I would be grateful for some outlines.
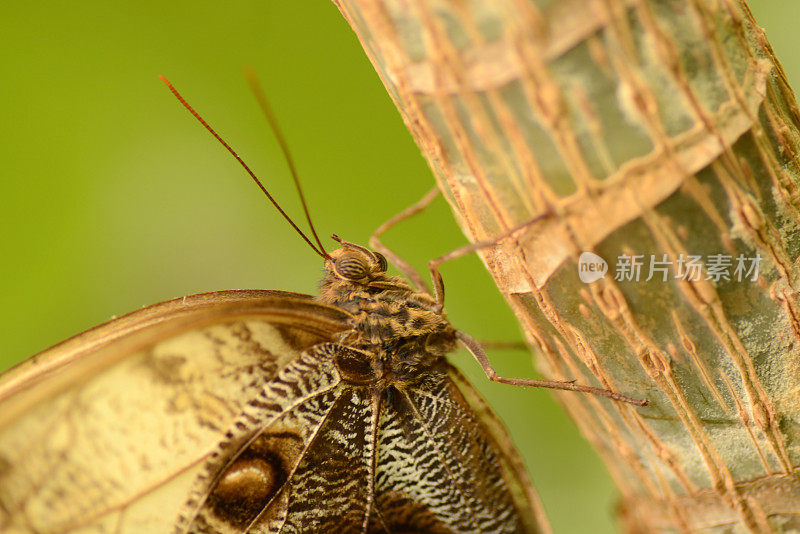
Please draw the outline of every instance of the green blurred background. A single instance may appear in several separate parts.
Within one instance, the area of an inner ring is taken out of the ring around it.
[[[322,234],[339,233],[344,239],[364,243],[379,224],[422,196],[434,180],[356,39],[332,3],[324,0],[209,2],[9,2],[2,8],[0,62],[5,72],[0,91],[2,121],[0,207],[0,369],[4,369],[49,346],[113,316],[172,297],[216,289],[263,288],[315,293],[321,262],[277,215],[229,155],[182,109],[156,76],[164,73],[245,158],[291,213],[301,216],[285,163],[241,73],[244,66],[255,67],[273,104],[298,165],[316,223]],[[490,384],[465,353],[453,356],[501,415],[524,456],[556,533],[613,533],[614,490],[603,466],[548,393]],[[445,266],[448,312],[455,325],[481,340],[518,340],[520,328],[478,260],[473,257]],[[385,242],[422,269],[427,260],[466,243],[440,199],[431,210],[387,234]],[[800,75],[795,26],[800,19],[800,2],[750,2],[792,80]],[[523,377],[533,373],[525,353],[495,351],[491,356],[501,374]]]

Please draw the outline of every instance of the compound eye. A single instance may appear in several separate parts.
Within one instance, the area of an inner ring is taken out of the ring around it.
[[[348,255],[344,255],[336,260],[336,272],[343,278],[351,280],[361,280],[367,276],[367,267],[361,258]]]
[[[378,265],[379,271],[384,272],[386,271],[388,266],[386,258],[380,253],[376,252],[374,252],[374,254],[378,262]]]

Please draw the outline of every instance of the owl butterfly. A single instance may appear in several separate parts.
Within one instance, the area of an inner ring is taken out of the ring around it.
[[[519,456],[499,420],[466,380],[445,358],[460,339],[474,352],[492,378],[497,379],[477,343],[451,326],[441,309],[441,287],[434,295],[413,289],[404,278],[388,275],[384,255],[339,239],[340,249],[327,253],[318,237],[314,243],[289,221],[324,260],[324,274],[317,297],[278,291],[222,291],[191,296],[156,304],[95,327],[28,360],[0,377],[0,531],[7,533],[104,532],[114,533],[371,532],[387,533],[502,532],[538,532],[547,527]],[[626,402],[636,402],[612,392],[569,383],[548,385],[598,393]],[[510,379],[511,384],[544,385],[535,381]],[[201,118],[211,133],[234,153]]]

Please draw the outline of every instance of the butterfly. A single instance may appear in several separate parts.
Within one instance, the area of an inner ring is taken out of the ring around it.
[[[267,290],[222,291],[190,296],[150,306],[91,329],[36,356],[0,377],[0,529],[4,532],[164,532],[191,533],[296,532],[538,532],[548,530],[539,503],[520,458],[499,420],[446,356],[462,341],[487,369],[488,360],[476,342],[450,324],[442,309],[442,287],[431,293],[413,288],[404,278],[387,274],[387,260],[380,252],[334,237],[341,247],[328,253],[314,231],[315,244],[290,222],[325,262],[318,297]],[[235,154],[174,90],[181,101],[229,151]],[[562,388],[601,392],[567,382]],[[509,379],[512,384],[539,385],[532,381]],[[618,393],[605,392],[606,396],[630,402]]]

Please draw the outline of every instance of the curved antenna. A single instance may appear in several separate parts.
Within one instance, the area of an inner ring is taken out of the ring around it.
[[[250,176],[279,212],[295,230],[308,244],[317,254],[326,259],[330,259],[330,256],[323,250],[318,249],[306,235],[285,212],[243,160],[216,132],[188,103],[168,80],[162,74],[158,77],[163,81],[178,100],[228,151],[240,164]]]
[[[304,194],[300,183],[299,176],[288,146],[273,111],[263,90],[254,69],[250,68],[245,68],[244,73],[249,85],[265,116],[273,133],[279,144],[291,174],[305,214],[308,223],[314,238],[320,250],[326,251],[319,237],[313,224]]]

